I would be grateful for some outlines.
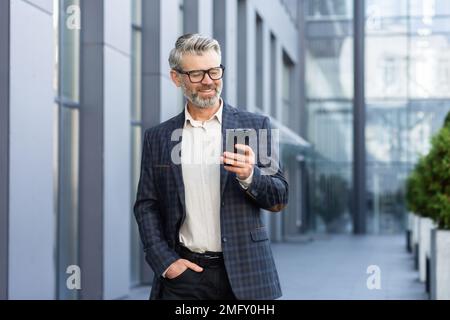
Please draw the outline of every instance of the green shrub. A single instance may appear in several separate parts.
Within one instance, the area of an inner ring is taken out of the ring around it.
[[[431,149],[428,155],[420,159],[415,168],[408,178],[407,183],[407,197],[406,197],[408,209],[422,216],[432,218],[438,225],[442,229],[450,229],[450,125],[449,116],[447,116],[445,126],[432,138]]]
[[[416,166],[409,176],[406,182],[406,203],[408,210],[417,214],[424,215],[426,214],[427,210],[426,211],[427,201],[426,190],[424,189],[425,185],[421,181],[425,179],[424,175],[425,171],[426,159],[425,157],[421,157],[418,162]]]
[[[432,138],[432,147],[427,157],[427,171],[426,178],[423,182],[428,185],[426,187],[429,198],[427,209],[430,215],[441,228],[446,229],[450,229],[450,125],[441,129],[437,135]]]

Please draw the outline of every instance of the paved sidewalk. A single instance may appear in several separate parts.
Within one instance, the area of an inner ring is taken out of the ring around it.
[[[427,299],[424,284],[419,282],[418,273],[414,268],[414,262],[412,256],[405,251],[405,236],[340,236],[324,236],[311,242],[274,244],[272,246],[281,281],[283,292],[283,299],[314,299],[410,299],[414,300]],[[368,290],[367,285],[367,279],[372,275],[367,273],[367,268],[372,265],[379,266],[381,290]]]
[[[315,237],[314,241],[302,241],[286,243],[273,243],[272,247],[281,282],[283,293],[282,299],[298,300],[337,299],[406,299],[416,300],[427,299],[424,284],[419,282],[418,273],[414,268],[413,257],[405,251],[405,236],[349,236],[338,235]],[[367,285],[367,280],[370,275],[366,273],[370,265],[377,265],[380,269],[381,290],[368,290]],[[132,291],[129,299],[148,299],[149,287],[142,287]]]

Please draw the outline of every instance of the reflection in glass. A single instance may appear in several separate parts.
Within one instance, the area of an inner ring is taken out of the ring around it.
[[[132,185],[131,195],[132,203],[134,202],[137,188],[140,171],[142,143],[142,131],[141,126],[132,126],[131,131],[132,144],[131,157],[132,162],[131,166],[132,172],[132,177],[131,175],[132,182],[131,187]],[[132,228],[131,237],[131,286],[138,286],[141,282],[141,266],[140,262],[142,247],[136,223],[132,220],[131,227]]]
[[[272,84],[270,87],[270,115],[276,119],[278,117],[277,110],[278,110],[277,95],[278,88],[277,83],[278,83],[277,78],[278,78],[277,73],[278,72],[277,63],[270,63],[270,78],[273,79]],[[270,61],[278,61],[277,46],[277,41],[275,36],[272,32],[270,35]]]
[[[60,80],[60,94],[62,99],[71,101],[72,102],[79,102],[79,81],[80,41],[80,29],[73,28],[69,28],[67,24],[68,19],[73,17],[73,11],[67,10],[72,6],[80,7],[80,0],[62,0],[61,2],[59,35],[60,45],[60,73],[61,71]]]
[[[410,50],[409,54],[410,58],[409,77],[410,97],[419,99],[422,98],[450,98],[450,25],[449,23],[447,35],[420,37],[414,37],[410,39]]]
[[[142,26],[142,0],[132,0],[132,10],[131,8],[132,14],[132,23],[133,25]]]
[[[75,109],[71,109],[62,107],[60,111],[59,162],[59,197],[58,241],[58,246],[59,250],[58,259],[58,299],[77,299],[77,290],[69,290],[66,285],[66,281],[68,277],[66,271],[68,266],[73,265],[79,265],[78,256],[78,184],[79,162],[79,111]]]
[[[309,0],[307,3],[305,57],[306,79],[305,84],[308,115],[308,124],[307,139],[313,146],[313,150],[306,159],[308,191],[307,212],[307,222],[311,231],[316,232],[341,233],[352,233],[353,223],[350,202],[352,191],[353,139],[353,37],[353,1],[329,1],[325,0],[319,1]]]
[[[346,233],[352,232],[352,223],[350,206],[352,179],[352,167],[353,129],[352,124],[353,118],[351,102],[340,102],[325,101],[321,102],[311,102],[307,105],[309,122],[308,133],[309,140],[315,148],[307,160],[309,176],[309,207],[311,227],[315,232]]]
[[[58,52],[56,58],[57,81],[55,81],[57,95],[58,135],[57,169],[58,173],[57,204],[57,293],[58,299],[78,299],[77,290],[68,290],[66,280],[68,279],[67,268],[72,265],[79,265],[78,254],[78,193],[79,183],[78,179],[79,171],[79,104],[80,96],[79,91],[80,71],[80,30],[67,23],[69,19],[80,13],[80,0],[56,0],[55,5],[55,28],[58,35],[57,44]]]
[[[353,16],[353,0],[307,0],[306,3],[307,8],[306,11],[308,18],[333,17],[334,19],[344,17],[348,18]]]
[[[306,45],[306,94],[308,98],[321,99],[352,99],[353,95],[353,20],[350,18],[344,18],[329,17],[319,20],[307,20],[306,25]]]
[[[255,43],[256,47],[255,54],[255,64],[256,62],[255,72],[256,86],[255,95],[256,107],[263,111],[264,107],[264,96],[263,91],[264,93],[263,87],[264,88],[263,84],[264,74],[263,75],[264,69],[264,46],[263,48],[264,43],[263,22],[260,16],[257,13],[256,18],[256,32]]]
[[[407,96],[408,75],[407,72],[408,65],[407,54],[407,41],[404,37],[398,36],[368,36],[366,39],[366,98],[371,99],[400,99],[405,100]]]
[[[142,102],[142,86],[141,88],[142,80],[142,57],[141,53],[142,47],[142,35],[140,30],[135,28],[132,35],[132,73],[131,77],[132,85],[132,108],[131,117],[133,121],[140,121],[142,112],[141,108]]]
[[[410,12],[409,10],[411,16],[431,17],[437,15],[450,15],[450,2],[447,0],[409,0]]]
[[[294,64],[285,52],[283,52],[282,85],[282,120],[283,124],[295,130],[296,120],[293,116],[295,113],[294,109],[293,94],[293,88],[294,80],[293,82],[294,70]]]
[[[443,120],[449,109],[450,79],[450,0],[405,0],[399,1],[377,0],[367,0],[366,67],[366,134],[368,211],[367,230],[372,233],[399,233],[405,226],[406,209],[404,199],[404,186],[406,177],[417,161],[419,156],[428,153],[431,136],[442,126]]]
[[[142,84],[142,0],[132,0],[132,22],[131,31],[132,35],[131,52],[131,183],[130,198],[131,200],[130,207],[133,208],[140,173],[140,169],[142,142]],[[141,270],[142,248],[137,225],[131,216],[131,235],[130,248],[131,252],[130,281],[132,286],[138,286],[141,282]]]

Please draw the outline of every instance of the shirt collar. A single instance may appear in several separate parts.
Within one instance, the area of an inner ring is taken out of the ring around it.
[[[192,125],[192,126],[197,127],[202,125],[202,122],[194,119],[193,118],[189,112],[187,107],[187,103],[186,102],[185,109],[185,119],[184,126],[185,128],[188,122]],[[203,122],[207,122],[210,121],[215,118],[221,125],[222,123],[223,101],[222,98],[221,100],[220,98],[220,107],[218,110],[211,118]]]

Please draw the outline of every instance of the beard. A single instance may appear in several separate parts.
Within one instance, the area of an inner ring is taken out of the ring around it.
[[[189,101],[194,105],[200,108],[204,109],[211,108],[215,106],[219,100],[222,92],[222,82],[217,86],[213,85],[203,86],[195,91],[192,91],[187,88],[184,82],[182,82],[181,85],[185,98]],[[200,97],[198,92],[201,90],[209,90],[207,89],[215,90],[215,95],[209,98],[205,98],[205,99]]]

